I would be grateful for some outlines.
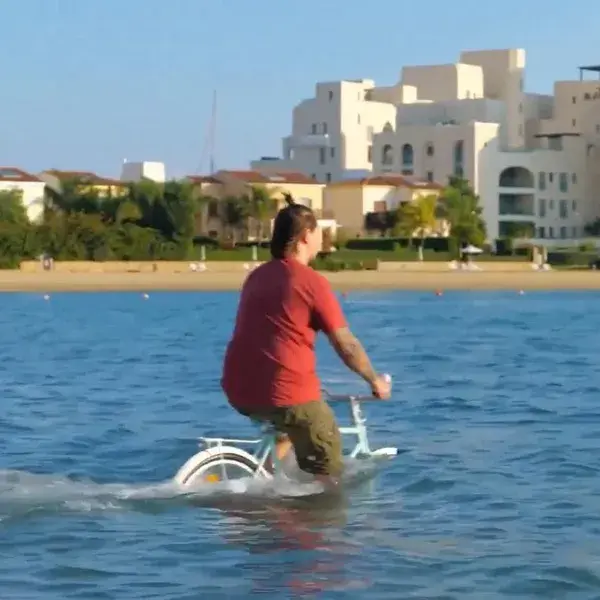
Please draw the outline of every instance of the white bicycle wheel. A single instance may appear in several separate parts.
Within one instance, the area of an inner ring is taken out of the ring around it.
[[[259,466],[258,461],[248,453],[233,447],[224,447],[220,450],[212,449],[203,451],[190,458],[177,474],[175,478],[178,484],[185,486],[192,486],[204,483],[215,483],[250,477],[259,477],[270,478],[271,476],[264,467]]]

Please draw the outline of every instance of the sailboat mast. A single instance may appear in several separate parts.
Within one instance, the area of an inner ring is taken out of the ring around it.
[[[210,140],[210,173],[212,174],[216,172],[215,159],[216,135],[217,104],[217,94],[216,89],[213,90],[212,111],[211,117]]]

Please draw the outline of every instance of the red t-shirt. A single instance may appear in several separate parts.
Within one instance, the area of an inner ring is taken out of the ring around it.
[[[233,336],[227,347],[221,384],[231,404],[242,409],[267,409],[274,406],[290,406],[320,399],[320,383],[316,373],[315,338],[318,331],[327,333],[346,326],[346,321],[339,303],[327,280],[317,272],[293,259],[285,260],[272,260],[260,266],[249,275],[242,289]]]

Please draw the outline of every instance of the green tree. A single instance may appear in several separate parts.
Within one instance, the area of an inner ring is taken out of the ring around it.
[[[28,223],[27,211],[23,203],[23,191],[16,189],[14,190],[4,190],[0,191],[0,222],[19,225],[23,225]]]
[[[479,202],[479,197],[475,193],[467,180],[456,177],[450,177],[449,182],[442,194],[438,212],[438,217],[446,219],[450,225],[450,236],[459,245],[463,243],[481,246],[486,240],[486,228],[482,216],[482,209]]]
[[[589,223],[584,226],[584,232],[588,235],[592,237],[600,237],[600,218],[596,218],[593,222]]]
[[[418,246],[419,260],[423,260],[424,238],[436,228],[438,198],[434,194],[418,198],[416,201],[400,203],[397,211],[398,215],[398,220],[396,226],[398,233],[411,239],[415,239],[419,240]]]

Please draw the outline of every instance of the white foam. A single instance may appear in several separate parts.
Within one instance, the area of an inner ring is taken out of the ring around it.
[[[163,508],[192,501],[204,505],[218,504],[223,499],[253,500],[264,498],[271,499],[297,497],[319,494],[324,491],[322,484],[302,472],[297,479],[295,470],[288,470],[288,476],[283,475],[268,479],[247,478],[215,483],[203,483],[193,488],[178,485],[172,480],[150,484],[97,483],[92,481],[75,480],[61,475],[45,475],[9,470],[0,472],[0,521],[14,517],[21,517],[40,512],[77,512],[143,510],[151,503]],[[364,460],[359,461],[349,460],[346,464],[346,471],[342,481],[344,486],[372,477],[375,472],[374,461]]]

